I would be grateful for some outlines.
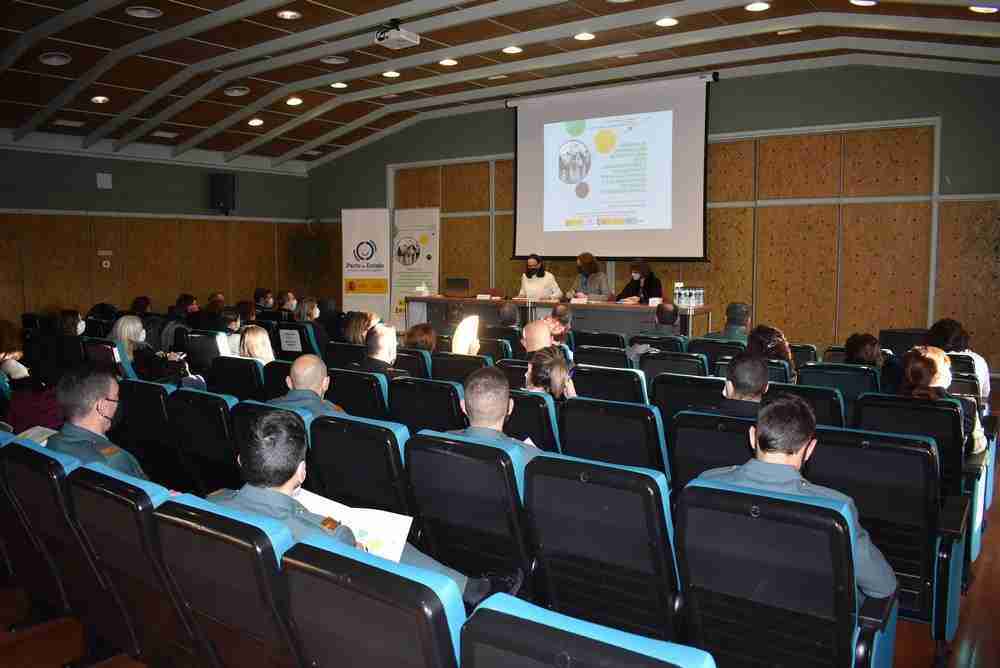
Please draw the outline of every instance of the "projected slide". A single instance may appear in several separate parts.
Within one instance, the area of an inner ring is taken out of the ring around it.
[[[549,123],[544,124],[544,232],[663,230],[672,228],[671,212],[673,136],[673,110],[660,111]]]

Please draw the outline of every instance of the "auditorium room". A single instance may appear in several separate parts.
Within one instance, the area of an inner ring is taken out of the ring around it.
[[[996,501],[1000,404],[990,392],[1000,370],[1000,0],[4,0],[0,23],[0,666],[18,668],[1000,668],[1000,506]]]

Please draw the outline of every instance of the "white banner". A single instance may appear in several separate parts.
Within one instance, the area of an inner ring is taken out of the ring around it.
[[[440,219],[440,212],[438,208],[396,210],[395,215],[396,232],[392,247],[392,302],[393,306],[392,323],[398,327],[404,327],[406,312],[405,297],[416,295],[418,286],[426,288],[429,295],[438,294]],[[426,317],[417,321],[426,321]]]
[[[389,213],[387,209],[344,209],[342,213],[343,265],[343,311],[368,311],[376,313],[384,320],[389,316]]]

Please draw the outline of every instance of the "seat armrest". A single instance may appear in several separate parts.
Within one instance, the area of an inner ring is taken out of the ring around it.
[[[998,436],[998,431],[1000,431],[1000,418],[996,415],[987,415],[982,421],[985,434],[988,440],[996,440]]]
[[[987,458],[988,449],[978,453],[967,455],[963,465],[963,475],[978,478],[985,469]]]
[[[896,600],[897,595],[895,591],[890,597],[880,598],[866,598],[859,612],[858,618],[859,624],[862,628],[878,631],[884,630],[891,616]]]
[[[971,502],[968,496],[947,496],[944,500],[938,519],[938,531],[940,535],[956,540],[960,540],[966,531]]]

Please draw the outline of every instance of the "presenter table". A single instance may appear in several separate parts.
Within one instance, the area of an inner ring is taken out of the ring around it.
[[[499,324],[498,309],[504,300],[482,300],[470,298],[451,298],[440,296],[406,297],[406,328],[422,323],[429,323],[440,332],[450,331],[457,319],[456,314],[449,318],[449,311],[461,310],[461,317],[479,314],[481,324],[490,325]],[[585,304],[569,304],[573,320],[573,328],[579,330],[622,333],[626,339],[652,327],[655,322],[655,307],[607,302],[590,302]],[[522,324],[547,317],[558,301],[532,301],[516,299],[510,301],[520,308]],[[705,306],[701,307],[678,309],[680,329],[688,336],[692,336],[694,320],[699,316],[706,317],[707,331],[712,331],[711,307]]]

